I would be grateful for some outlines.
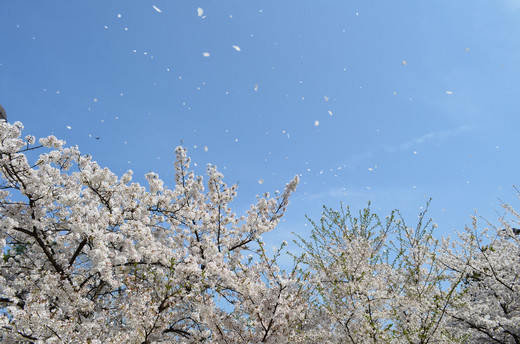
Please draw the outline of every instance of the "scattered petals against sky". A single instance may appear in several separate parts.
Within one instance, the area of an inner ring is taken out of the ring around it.
[[[412,225],[421,206],[432,196],[431,214],[443,235],[464,227],[476,208],[490,221],[501,213],[499,198],[514,205],[519,203],[512,185],[520,183],[520,163],[516,158],[520,140],[520,102],[518,81],[520,77],[520,7],[508,0],[414,1],[265,1],[260,4],[236,2],[129,2],[125,1],[45,2],[30,0],[21,2],[5,1],[0,3],[0,103],[7,111],[9,122],[23,121],[26,133],[40,137],[52,134],[76,146],[119,175],[132,168],[135,180],[146,185],[143,174],[155,170],[168,185],[173,186],[172,165],[176,145],[187,146],[196,172],[204,175],[206,163],[215,164],[224,175],[228,184],[239,183],[236,212],[247,210],[257,195],[281,189],[296,173],[301,179],[284,221],[271,236],[292,242],[291,232],[305,233],[308,228],[304,214],[317,220],[324,204],[338,209],[341,201],[356,210],[371,200],[374,209],[385,215],[390,209],[399,208]]]

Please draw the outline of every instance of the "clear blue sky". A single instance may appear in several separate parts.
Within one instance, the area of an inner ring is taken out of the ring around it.
[[[53,134],[86,152],[118,174],[130,168],[141,183],[146,172],[156,171],[172,186],[173,149],[183,141],[200,174],[207,163],[217,164],[229,184],[239,182],[239,197],[234,207],[241,212],[261,193],[281,189],[297,173],[302,179],[285,220],[267,240],[291,239],[292,231],[305,234],[305,214],[318,219],[322,204],[338,208],[341,201],[357,209],[371,200],[376,210],[401,209],[411,222],[428,197],[434,198],[430,212],[443,235],[468,223],[475,208],[491,221],[497,217],[498,198],[519,205],[512,185],[520,182],[520,163],[518,157],[520,116],[520,1],[508,0],[414,1],[329,1],[325,0],[249,1],[74,1],[0,1],[0,103],[5,107],[10,122],[23,121],[27,132],[39,137]]]

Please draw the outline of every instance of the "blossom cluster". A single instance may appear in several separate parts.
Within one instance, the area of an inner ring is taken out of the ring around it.
[[[283,272],[264,251],[260,236],[276,227],[298,182],[297,176],[288,183],[284,192],[273,197],[260,197],[244,216],[237,216],[228,206],[236,195],[237,186],[227,186],[215,167],[208,166],[206,182],[190,170],[190,161],[184,148],[176,148],[175,186],[169,190],[155,172],[147,174],[148,189],[134,182],[130,171],[119,178],[108,169],[100,167],[90,156],[81,154],[77,147],[64,148],[64,143],[53,136],[39,140],[41,146],[34,146],[35,141],[32,137],[21,138],[22,125],[2,123],[0,129],[0,243],[4,252],[0,277],[0,301],[4,310],[0,313],[0,339],[4,342],[57,343],[153,343],[190,342],[273,342],[282,335],[288,338],[295,334],[295,324],[301,321],[305,303],[294,272]],[[27,151],[45,149],[33,163],[29,161]],[[253,253],[257,259],[246,259],[248,253]]]
[[[520,236],[512,226],[520,217],[507,203],[504,208],[514,222],[503,220],[495,228],[480,230],[478,219],[455,239],[434,237],[435,224],[422,212],[416,225],[410,227],[396,210],[383,220],[371,212],[370,206],[354,216],[347,207],[338,210],[325,208],[320,222],[312,222],[312,232],[297,238],[302,254],[294,256],[294,266],[290,271],[280,268],[279,258],[288,243],[283,242],[273,255],[266,250],[261,235],[274,229],[284,214],[299,177],[290,180],[283,193],[265,194],[242,215],[235,214],[229,206],[237,194],[237,185],[228,186],[215,166],[208,166],[205,178],[191,171],[186,149],[178,146],[174,163],[175,185],[170,189],[153,171],[146,175],[147,187],[132,181],[132,171],[118,176],[53,136],[37,140],[31,136],[22,137],[22,123],[12,124],[0,123],[0,243],[3,255],[0,277],[0,341],[4,343],[311,343],[520,343]]]

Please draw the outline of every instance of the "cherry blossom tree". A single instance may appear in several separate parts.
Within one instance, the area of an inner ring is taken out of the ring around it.
[[[397,211],[393,212],[382,221],[376,214],[372,213],[369,206],[360,212],[356,218],[348,207],[337,210],[325,208],[319,223],[312,222],[313,228],[310,239],[299,238],[299,243],[305,253],[298,258],[307,268],[307,281],[311,287],[314,321],[307,324],[313,331],[306,331],[313,342],[348,343],[436,343],[457,342],[464,339],[450,331],[448,313],[457,297],[457,283],[448,284],[449,273],[444,265],[440,264],[436,251],[439,243],[432,235],[435,224],[425,218],[426,210],[420,213],[418,223],[414,228],[408,227]]]
[[[0,272],[0,339],[6,343],[141,343],[201,342],[258,343],[286,342],[299,337],[309,304],[297,269],[286,272],[275,263],[279,253],[272,256],[265,250],[261,235],[274,229],[284,213],[298,181],[297,176],[286,185],[285,191],[272,197],[265,193],[243,216],[237,216],[228,206],[236,194],[237,186],[227,186],[214,166],[208,166],[206,180],[190,171],[190,161],[183,147],[176,148],[175,185],[170,190],[155,172],[146,174],[148,188],[133,182],[131,170],[119,178],[108,169],[100,167],[90,156],[81,154],[77,147],[64,148],[64,142],[50,136],[37,141],[31,136],[22,137],[22,123],[0,123],[0,241],[3,251],[2,268]]]
[[[466,337],[468,343],[520,343],[520,236],[512,229],[511,224],[517,225],[520,215],[508,204],[503,204],[506,214],[512,216],[512,220],[500,219],[498,227],[488,223],[489,227],[481,229],[479,225],[479,218],[474,215],[472,225],[465,228],[465,231],[458,234],[459,241],[445,240],[443,247],[443,262],[453,273],[452,277],[454,281],[463,280],[461,296],[452,312],[453,327]]]
[[[205,180],[191,171],[186,149],[177,147],[175,165],[175,185],[169,189],[155,172],[146,174],[147,188],[133,181],[131,170],[119,177],[79,151],[52,136],[37,141],[33,136],[22,137],[22,123],[0,123],[0,240],[3,256],[0,274],[0,342],[12,343],[273,343],[520,343],[520,237],[512,226],[518,227],[520,217],[509,204],[504,207],[513,220],[502,219],[499,226],[481,230],[477,220],[454,240],[445,237],[441,242],[433,236],[436,225],[425,216],[429,203],[419,215],[417,224],[409,227],[397,210],[382,219],[371,211],[370,204],[355,217],[347,206],[337,210],[325,208],[320,222],[312,222],[311,234],[301,234],[296,241],[304,253],[295,256],[293,269],[281,269],[278,261],[287,244],[283,241],[273,254],[265,248],[261,235],[274,229],[284,214],[298,182],[297,176],[287,184],[283,193],[261,195],[244,216],[237,216],[228,205],[236,197],[237,185],[227,186],[215,166],[208,166]]]

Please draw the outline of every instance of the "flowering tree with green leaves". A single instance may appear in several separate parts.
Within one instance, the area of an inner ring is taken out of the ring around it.
[[[382,221],[368,206],[355,217],[347,206],[339,211],[325,208],[319,223],[311,222],[313,227],[310,239],[299,237],[299,243],[304,252],[298,259],[307,269],[305,270],[313,304],[313,321],[309,321],[307,325],[315,330],[307,332],[311,342],[350,343],[437,343],[456,342],[460,340],[449,331],[449,312],[457,295],[457,283],[449,285],[449,271],[440,262],[436,252],[439,243],[432,235],[435,224],[425,218],[426,210],[419,215],[419,221],[414,228],[408,227],[397,211],[393,212]]]
[[[205,180],[190,170],[190,160],[184,147],[176,148],[175,185],[169,189],[155,172],[146,174],[147,188],[133,181],[131,170],[119,177],[81,153],[77,147],[64,147],[64,142],[52,136],[37,141],[33,136],[22,137],[22,123],[12,124],[0,123],[0,242],[3,254],[0,273],[0,341],[11,343],[311,343],[520,343],[520,237],[510,225],[517,225],[520,217],[509,204],[503,206],[514,219],[491,229],[479,229],[477,220],[454,240],[445,237],[441,242],[433,236],[436,225],[426,217],[427,206],[419,215],[417,224],[410,227],[396,210],[382,220],[367,207],[354,216],[347,206],[337,211],[326,207],[319,222],[311,221],[313,228],[309,235],[303,234],[296,239],[303,253],[295,256],[294,267],[286,271],[277,263],[286,242],[273,255],[266,250],[261,235],[274,229],[283,215],[298,181],[297,176],[287,184],[283,193],[261,195],[244,216],[237,216],[228,205],[236,196],[237,186],[227,186],[215,166],[208,166]]]

